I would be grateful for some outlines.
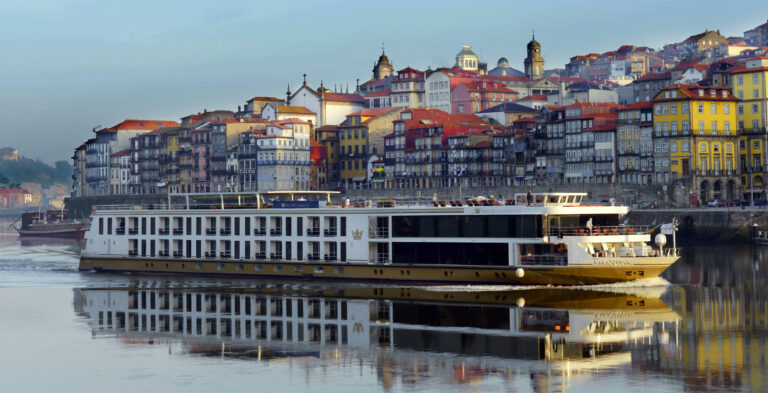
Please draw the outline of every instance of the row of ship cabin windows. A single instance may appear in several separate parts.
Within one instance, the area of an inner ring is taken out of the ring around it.
[[[324,236],[346,236],[347,228],[347,218],[334,216],[282,217],[276,216],[270,217],[205,217],[205,224],[202,217],[196,217],[193,224],[193,217],[118,217],[98,218],[99,235],[140,235],[167,235],[171,232],[175,235],[202,235],[204,231],[206,235],[230,235],[234,232],[235,236],[245,235],[266,236],[268,231],[271,236],[306,236],[315,237],[320,236],[322,227]],[[295,234],[292,226],[295,221],[296,227]],[[305,234],[304,229],[305,217],[307,226]],[[250,231],[253,222],[253,233]],[[173,225],[171,230],[171,218]]]
[[[199,259],[224,259],[268,261],[310,261],[347,262],[347,242],[322,242],[316,241],[298,242],[284,241],[258,241],[202,240],[176,240],[162,239],[158,240],[134,239],[129,239],[129,250],[128,255],[132,257],[165,257]]]

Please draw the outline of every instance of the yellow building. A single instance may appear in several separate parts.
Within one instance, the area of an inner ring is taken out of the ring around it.
[[[160,163],[160,182],[164,182],[166,186],[161,186],[162,192],[172,192],[176,193],[180,191],[179,153],[180,149],[179,138],[180,133],[178,127],[174,127],[163,131],[161,134],[161,145],[165,150],[161,152]]]
[[[326,155],[326,186],[330,189],[335,189],[340,187],[340,172],[339,133],[340,127],[336,125],[326,125],[315,129],[315,139],[317,142],[325,147]]]
[[[662,89],[653,99],[654,111],[654,151],[669,152],[669,166],[673,179],[682,179],[690,191],[698,193],[699,200],[705,202],[715,199],[741,199],[739,169],[736,162],[738,138],[736,107],[740,100],[733,96],[728,88],[691,85],[672,85]]]
[[[340,175],[341,185],[348,189],[368,188],[368,159],[375,154],[384,154],[384,144],[383,137],[393,131],[392,121],[399,119],[402,108],[391,107],[389,108],[367,109],[347,115],[347,119],[342,123],[339,129]]]
[[[745,66],[738,66],[730,69],[733,93],[740,101],[737,105],[737,122],[741,135],[739,152],[742,177],[742,183],[747,190],[747,194],[754,193],[755,197],[765,197],[767,168],[766,167],[766,159],[768,155],[768,132],[766,128],[768,123],[768,96],[766,92],[768,88],[768,57],[755,57],[747,60]]]

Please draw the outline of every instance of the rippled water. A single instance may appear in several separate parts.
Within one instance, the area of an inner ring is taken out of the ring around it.
[[[70,241],[21,242],[13,233],[0,235],[0,391],[309,391],[313,392],[556,391],[767,391],[768,250],[748,247],[701,247],[692,249],[661,278],[626,284],[563,289],[534,287],[518,288],[501,286],[405,287],[314,283],[77,273],[78,243]]]

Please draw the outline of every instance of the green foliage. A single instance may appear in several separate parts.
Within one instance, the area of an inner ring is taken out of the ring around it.
[[[0,183],[11,183],[15,184],[19,183],[28,182],[40,183],[44,188],[50,186],[55,183],[70,184],[73,171],[72,165],[65,161],[59,161],[55,163],[53,167],[45,163],[38,159],[34,160],[24,157],[20,157],[18,161],[0,161]]]

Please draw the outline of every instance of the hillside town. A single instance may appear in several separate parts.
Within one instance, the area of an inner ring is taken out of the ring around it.
[[[439,189],[614,184],[643,188],[654,187],[685,196],[685,203],[696,204],[717,200],[761,200],[767,198],[768,162],[768,21],[735,37],[724,37],[719,30],[706,30],[657,49],[627,44],[607,52],[575,55],[561,68],[546,68],[542,44],[533,37],[527,45],[523,71],[511,67],[508,58],[500,57],[494,66],[479,58],[470,45],[461,45],[452,65],[419,70],[408,66],[396,70],[395,63],[407,64],[407,59],[391,61],[383,49],[374,64],[370,78],[356,79],[354,88],[325,85],[322,79],[305,74],[290,84],[282,97],[260,95],[248,99],[235,109],[196,111],[178,120],[129,119],[113,126],[93,130],[93,137],[75,148],[72,197],[219,192],[259,192],[281,190],[421,190],[426,196]]]

